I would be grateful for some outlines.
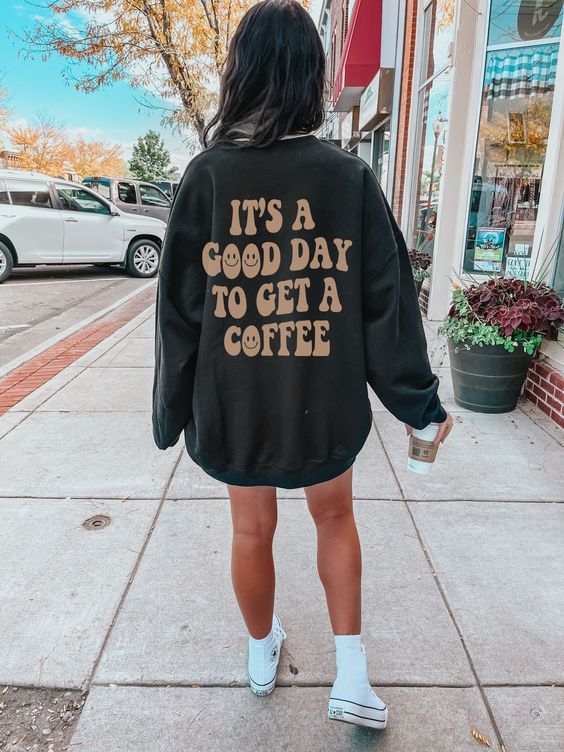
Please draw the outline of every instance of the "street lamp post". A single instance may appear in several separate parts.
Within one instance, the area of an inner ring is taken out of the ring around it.
[[[439,111],[438,115],[433,124],[433,128],[434,140],[432,160],[427,206],[427,215],[430,208],[432,199],[433,186],[435,174],[435,164],[439,137],[443,128],[444,119],[441,117],[441,113]]]

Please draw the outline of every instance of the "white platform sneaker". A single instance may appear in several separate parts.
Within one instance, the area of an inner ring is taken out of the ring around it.
[[[287,635],[282,626],[279,617],[274,613],[272,627],[272,638],[266,645],[257,647],[253,645],[249,636],[248,672],[250,689],[258,696],[271,694],[275,686],[276,675],[282,644]]]
[[[386,704],[381,700],[371,687],[369,682],[365,646],[361,643],[361,649],[357,650],[350,648],[345,649],[341,666],[337,665],[337,678],[332,687],[328,707],[328,718],[383,730],[387,725],[388,710]]]

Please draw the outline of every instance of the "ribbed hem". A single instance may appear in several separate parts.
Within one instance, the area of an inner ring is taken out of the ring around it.
[[[320,463],[306,463],[301,469],[291,471],[283,467],[269,466],[268,470],[263,466],[254,466],[243,471],[233,468],[219,470],[201,463],[186,445],[187,451],[190,456],[208,475],[217,480],[227,484],[250,487],[257,486],[270,486],[287,489],[302,488],[331,480],[346,471],[355,461],[356,455],[344,460]]]
[[[302,488],[331,480],[343,473],[352,466],[358,454],[365,444],[372,426],[372,411],[369,412],[370,419],[367,426],[357,444],[348,457],[330,458],[323,461],[313,461],[307,462],[297,469],[290,469],[275,465],[255,465],[243,470],[232,466],[225,466],[219,469],[202,462],[190,444],[188,437],[188,430],[184,432],[186,449],[191,459],[203,469],[210,477],[227,484],[249,487],[258,486],[270,486],[287,489]]]

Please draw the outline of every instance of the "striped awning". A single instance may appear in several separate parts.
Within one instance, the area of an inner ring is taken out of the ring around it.
[[[484,84],[484,98],[489,100],[510,99],[539,96],[554,90],[558,53],[558,45],[547,45],[540,47],[523,48],[516,50],[498,50],[489,52],[487,56]]]

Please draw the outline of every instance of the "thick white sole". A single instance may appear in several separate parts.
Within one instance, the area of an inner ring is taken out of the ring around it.
[[[328,715],[329,719],[342,721],[378,729],[385,729],[387,724],[388,711],[387,706],[380,708],[368,706],[338,698],[331,697],[329,701],[328,710]]]
[[[275,686],[276,676],[271,682],[266,685],[259,685],[252,681],[252,679],[249,680],[249,685],[254,694],[258,696],[264,696],[270,694],[273,690]]]

